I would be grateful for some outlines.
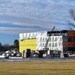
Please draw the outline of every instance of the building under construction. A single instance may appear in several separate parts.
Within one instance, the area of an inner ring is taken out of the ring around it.
[[[65,55],[69,53],[70,54],[71,54],[75,53],[75,31],[67,30],[63,30],[61,31],[42,31],[38,32],[24,33],[20,33],[19,36],[19,42],[20,40],[19,46],[20,48],[20,52],[23,52],[23,50],[28,49],[29,49],[36,52],[37,51],[41,52],[40,51],[46,52],[49,56],[50,57],[61,57],[61,58],[65,56],[63,55],[67,56]]]

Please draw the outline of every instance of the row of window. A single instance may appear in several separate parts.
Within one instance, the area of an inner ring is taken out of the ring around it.
[[[25,34],[20,34],[20,39],[25,39],[32,38],[36,38],[37,34],[35,33],[23,33]]]
[[[36,36],[40,35],[41,36],[45,34],[45,32],[37,32],[33,33],[24,33],[20,34],[20,38],[24,39],[31,38],[36,38]]]
[[[71,42],[75,41],[75,37],[68,37],[68,41]]]
[[[60,50],[60,51],[64,48],[62,47],[49,47],[49,50]],[[38,50],[43,50],[44,47],[37,47]]]
[[[66,41],[70,42],[74,42],[75,40],[75,36],[69,36],[71,37],[64,36],[63,39],[64,42],[68,42]]]
[[[62,46],[62,42],[56,43],[52,42],[54,43],[48,43],[47,47],[48,46],[49,47],[53,47]],[[39,46],[44,47],[45,47],[46,43],[40,43]],[[38,44],[37,43],[37,45],[38,45]]]
[[[67,33],[63,33],[59,32],[60,33],[56,32],[58,33],[49,33],[48,31],[48,35],[57,36],[58,36],[62,35],[67,36]]]
[[[48,41],[46,40],[51,41],[58,41],[56,40],[62,41],[62,37],[48,37],[50,38],[46,37],[41,37],[36,40],[41,41]]]

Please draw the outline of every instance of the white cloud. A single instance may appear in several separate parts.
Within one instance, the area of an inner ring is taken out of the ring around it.
[[[0,33],[4,33],[13,34],[17,34],[25,32],[33,32],[37,30],[38,29],[34,30],[36,29],[26,28],[14,28],[4,27],[0,27]]]
[[[74,8],[75,6],[75,1],[73,0],[0,0],[0,22],[4,22],[8,23],[6,22],[13,24],[25,26],[35,26],[35,25],[50,29],[51,28],[55,25],[57,29],[60,29],[61,25],[63,30],[64,29],[67,27],[62,24],[66,24],[65,18],[66,20],[67,16],[69,16],[68,10],[71,8]],[[32,28],[31,30],[33,31]],[[28,32],[28,29],[27,30]]]
[[[33,32],[40,31],[44,31],[48,30],[49,32],[53,27],[52,25],[50,29],[48,28],[49,29],[39,28],[17,28],[5,27],[0,27],[0,33],[4,33],[13,34],[18,34],[26,32]],[[55,30],[60,29],[58,30],[62,30],[65,26],[60,25],[62,26],[58,25],[58,27],[55,27]],[[66,26],[66,28],[67,28],[67,27]]]

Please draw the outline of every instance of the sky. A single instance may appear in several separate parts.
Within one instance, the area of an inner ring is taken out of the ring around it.
[[[36,31],[40,31],[51,30],[55,25],[56,30],[63,30],[68,29],[68,25],[66,21],[69,17],[70,18],[69,10],[71,9],[75,9],[75,0],[0,0],[0,42],[3,44],[10,43],[8,44],[13,44],[13,42],[15,39],[19,39],[19,34],[21,33],[32,32]]]

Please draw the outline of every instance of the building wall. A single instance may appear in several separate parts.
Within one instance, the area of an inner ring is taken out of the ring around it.
[[[23,33],[19,34],[19,46],[20,52],[21,52],[26,49],[29,48],[32,50],[37,50],[37,44],[38,46],[37,39],[38,41],[40,36],[44,36],[47,35],[47,31],[40,31],[42,32],[37,32],[27,33]]]
[[[49,36],[40,37],[40,35],[37,41],[37,50],[42,50],[46,47],[45,46],[47,39],[50,39],[49,40],[47,46],[48,49],[49,47],[49,50],[55,50],[62,51],[63,49],[63,40],[62,36],[50,36],[49,38],[47,37]]]
[[[41,32],[40,34],[40,31],[36,37],[36,39],[37,41],[36,40],[37,45],[36,49],[39,50],[43,50],[44,47],[47,39],[48,38],[47,35],[47,31],[43,32]]]
[[[38,32],[26,33],[22,33],[19,35],[20,39],[19,37],[20,43],[19,42],[20,52],[24,52],[22,51],[26,49],[36,50],[40,50],[38,51],[46,49],[48,48],[50,50],[48,50],[50,55],[54,56],[54,53],[61,56],[62,57],[63,57],[63,53],[66,53],[67,51],[70,52],[68,51],[72,52],[70,51],[75,52],[75,31],[68,31],[64,30],[66,31],[55,31],[47,33],[49,32],[47,31]],[[48,42],[47,47],[46,44],[46,43],[48,39]],[[50,38],[49,36],[50,33]],[[45,49],[45,45],[46,47]]]
[[[63,39],[64,43],[63,41],[64,52],[70,51],[75,52],[75,31],[67,31],[67,37],[66,35]]]
[[[68,31],[67,34],[69,36],[75,36],[75,31]]]
[[[49,50],[54,50],[63,51],[63,40],[62,35],[60,36],[56,36],[52,35],[49,37],[48,38],[47,32],[48,31],[41,31],[43,32],[38,32],[28,33],[24,33],[20,34],[20,40],[19,38],[20,42],[19,46],[20,48],[20,52],[21,52],[26,49],[29,48],[32,50],[43,50],[45,47],[47,40],[48,39],[49,39],[49,41],[47,45],[47,48],[49,48]]]
[[[34,51],[36,50],[36,39],[23,39],[25,40],[20,40],[19,45],[20,52],[23,52],[23,50],[28,49],[30,49]]]

